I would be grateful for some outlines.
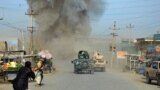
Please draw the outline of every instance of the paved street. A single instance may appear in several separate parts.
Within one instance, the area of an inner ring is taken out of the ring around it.
[[[45,74],[43,84],[44,82],[44,85],[40,87],[35,86],[35,82],[31,82],[29,85],[29,90],[143,90],[158,90],[159,88],[158,86],[154,85],[149,85],[145,84],[142,82],[140,82],[136,84],[132,79],[127,76],[129,75],[125,75],[122,73],[113,71],[109,69],[106,70],[106,72],[96,72],[92,75],[93,74],[74,74],[73,71],[73,65],[69,62],[71,61],[57,61],[55,62],[57,70],[55,73],[49,74]],[[12,90],[12,88],[11,84],[0,84],[0,90]]]

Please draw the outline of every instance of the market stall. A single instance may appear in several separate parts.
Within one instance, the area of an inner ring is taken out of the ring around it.
[[[19,70],[23,65],[22,63],[23,55],[25,54],[24,51],[5,51],[3,56],[0,61],[1,61],[0,64],[0,77],[4,79],[4,81],[6,81],[13,80],[16,76]]]

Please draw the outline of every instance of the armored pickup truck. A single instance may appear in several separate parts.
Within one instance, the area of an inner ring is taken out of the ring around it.
[[[74,65],[74,73],[87,72],[91,74],[95,73],[94,72],[94,60],[90,59],[89,55],[87,51],[79,51],[78,55],[78,59],[76,59],[72,61],[71,61]]]
[[[160,61],[152,61],[148,67],[146,67],[145,72],[146,80],[148,84],[152,84],[151,83],[152,80],[156,80],[158,85],[160,85]]]
[[[103,72],[105,72],[107,62],[106,61],[105,59],[104,61],[104,56],[98,52],[95,52],[93,58],[94,61],[95,59],[95,63],[94,67],[95,71],[98,69],[99,69]]]

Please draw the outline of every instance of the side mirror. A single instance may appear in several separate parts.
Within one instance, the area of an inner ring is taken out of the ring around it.
[[[74,61],[71,61],[71,63],[74,63]]]

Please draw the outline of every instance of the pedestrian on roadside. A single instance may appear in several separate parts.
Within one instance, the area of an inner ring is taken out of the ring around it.
[[[50,74],[52,72],[53,66],[52,68],[53,64],[51,59],[48,59],[47,62],[47,68]]]
[[[41,86],[42,85],[43,75],[43,67],[44,69],[43,59],[40,59],[37,63],[37,65],[34,70],[35,72],[35,80],[37,84],[37,85]]]
[[[20,70],[19,70],[17,75],[15,79],[14,79],[12,83],[13,85],[14,90],[27,90],[28,88],[28,80],[30,77],[34,80],[35,79],[35,75],[31,68],[31,62],[27,61],[25,63],[25,67],[20,68]]]

